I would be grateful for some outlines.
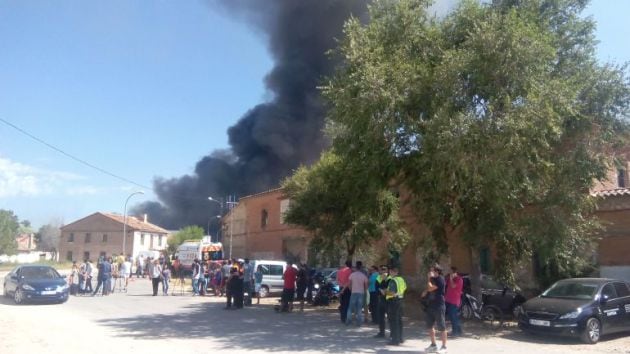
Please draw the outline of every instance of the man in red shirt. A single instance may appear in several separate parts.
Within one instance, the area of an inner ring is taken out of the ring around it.
[[[297,275],[297,271],[291,264],[287,264],[287,267],[283,275],[284,284],[283,287],[283,291],[281,299],[281,312],[288,312],[292,311],[293,304],[295,293],[295,284]]]
[[[346,323],[347,316],[347,312],[349,305],[351,295],[351,291],[349,287],[349,278],[352,272],[352,262],[348,260],[343,268],[339,269],[337,273],[337,281],[339,285],[340,289],[340,304],[339,308],[341,320],[342,323]]]
[[[463,288],[463,279],[458,273],[456,267],[452,266],[451,269],[451,273],[447,276],[446,285],[445,303],[446,305],[446,316],[450,319],[452,326],[452,332],[449,336],[459,336],[463,334],[459,320],[459,308],[461,304],[461,299]]]

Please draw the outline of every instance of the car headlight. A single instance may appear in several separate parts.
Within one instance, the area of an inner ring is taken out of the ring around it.
[[[319,289],[319,284],[315,284],[314,287],[314,289]]]
[[[62,292],[68,288],[68,285],[61,285],[57,287],[56,291],[58,292]]]
[[[560,319],[573,319],[577,318],[582,311],[581,308],[579,308],[575,311],[573,311],[560,316]]]
[[[31,286],[28,284],[23,284],[22,287],[24,290],[34,291],[35,289]]]

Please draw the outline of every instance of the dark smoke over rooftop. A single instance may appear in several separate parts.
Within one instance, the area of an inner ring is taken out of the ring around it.
[[[230,149],[216,151],[198,161],[193,174],[171,179],[155,178],[154,189],[160,201],[140,204],[133,209],[135,213],[149,213],[152,222],[171,229],[193,224],[204,225],[208,222],[212,204],[207,200],[207,196],[246,195],[277,187],[281,179],[287,176],[301,164],[308,164],[316,160],[327,143],[322,133],[325,112],[317,87],[323,77],[332,73],[335,64],[325,53],[336,46],[335,38],[340,38],[344,21],[351,16],[364,17],[367,12],[366,0],[316,0],[311,1],[291,0],[259,1],[237,0],[217,0],[208,2],[212,8],[219,8],[226,14],[243,20],[255,30],[262,31],[268,41],[268,47],[274,62],[274,67],[265,79],[266,86],[273,98],[252,108],[233,126],[228,129]]]

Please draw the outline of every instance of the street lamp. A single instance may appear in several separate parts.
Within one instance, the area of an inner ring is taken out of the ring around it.
[[[218,203],[222,210],[222,206],[223,206],[221,201],[214,199],[211,195],[210,197],[209,195],[208,200]]]
[[[229,258],[232,259],[232,255],[233,233],[233,223],[234,215],[230,215],[230,241],[229,254]],[[227,206],[228,205],[232,204],[234,206],[238,204],[237,202],[226,202]]]
[[[232,250],[233,230],[233,215],[231,215],[230,218],[230,241],[229,254],[229,258],[232,259]],[[210,197],[209,195],[208,200],[218,203],[221,208],[221,212],[223,209],[223,204],[222,202],[215,199],[211,196]],[[238,202],[226,201],[225,204],[229,206],[232,205],[232,208],[228,207],[228,211],[229,210],[233,209],[233,205],[234,206],[238,204]]]
[[[132,196],[142,194],[143,196],[144,192],[140,191],[138,191],[129,195],[126,200],[124,206],[123,230],[123,256],[126,260],[126,231],[127,211],[127,206],[128,202]]]

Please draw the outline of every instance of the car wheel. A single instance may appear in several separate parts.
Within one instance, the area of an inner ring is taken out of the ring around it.
[[[265,298],[265,297],[269,296],[269,289],[266,285],[262,285],[260,289],[259,294],[261,298]]]
[[[474,315],[473,316],[473,311],[472,307],[468,304],[463,304],[461,307],[460,311],[460,315],[463,319],[468,320],[472,319]]]
[[[594,344],[598,342],[600,338],[601,334],[601,322],[596,318],[592,317],[587,320],[584,331],[582,333],[581,338],[585,343],[590,344]]]
[[[21,289],[17,288],[14,293],[13,299],[16,304],[22,304],[24,300],[23,295],[23,293]]]
[[[482,320],[490,322],[491,325],[496,323],[501,324],[503,320],[501,310],[493,306],[489,306],[487,307],[483,307],[481,312],[481,316]]]

